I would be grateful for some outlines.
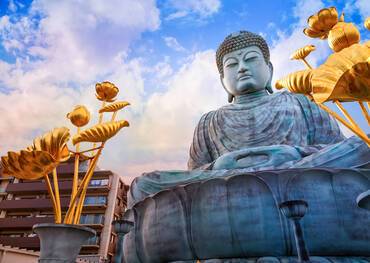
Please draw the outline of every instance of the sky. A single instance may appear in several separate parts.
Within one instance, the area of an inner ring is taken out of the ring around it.
[[[76,105],[85,104],[92,114],[91,125],[96,123],[100,103],[95,97],[95,83],[108,80],[119,86],[118,100],[130,101],[131,106],[118,114],[118,119],[127,119],[131,125],[107,142],[99,167],[110,170],[129,179],[154,170],[185,170],[194,129],[202,114],[227,104],[227,96],[221,85],[215,62],[215,50],[228,34],[241,30],[249,30],[265,37],[270,47],[272,62],[274,66],[274,81],[294,71],[304,69],[302,62],[289,60],[290,56],[295,50],[308,44],[314,44],[317,50],[308,57],[309,63],[315,67],[321,64],[331,52],[326,41],[311,39],[302,34],[308,17],[325,7],[335,6],[339,12],[345,12],[345,21],[355,22],[361,33],[362,41],[370,39],[370,34],[363,26],[363,22],[370,14],[370,0],[331,1],[311,0],[276,0],[272,1],[226,0],[69,0],[62,1],[52,0],[0,0],[0,155],[5,155],[8,150],[17,151],[31,144],[33,139],[56,127],[68,126],[73,136],[76,130],[65,117]],[[365,130],[370,131],[356,107],[349,105],[349,110]],[[347,130],[343,130],[348,137],[352,134]]]

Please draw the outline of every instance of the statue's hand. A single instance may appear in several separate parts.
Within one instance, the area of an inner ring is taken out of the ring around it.
[[[219,157],[215,162],[212,169],[214,170],[229,169],[235,169],[250,168],[253,170],[257,170],[262,167],[268,169],[281,168],[285,168],[289,167],[289,163],[300,160],[302,157],[298,150],[295,147],[287,145],[272,145],[270,146],[264,146],[251,148],[247,148],[225,154]]]

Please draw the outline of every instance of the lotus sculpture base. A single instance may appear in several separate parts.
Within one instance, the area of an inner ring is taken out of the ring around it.
[[[123,243],[124,263],[159,263],[166,262],[187,263],[194,262],[198,259],[205,263],[262,262],[293,262],[298,261],[294,230],[292,225],[279,209],[279,203],[291,200],[303,200],[309,205],[300,221],[308,253],[312,262],[370,262],[370,212],[357,206],[356,200],[357,196],[370,188],[370,169],[325,169],[313,168],[311,169],[291,169],[255,172],[231,171],[226,176],[199,181],[152,193],[135,203],[124,215],[126,219],[134,223],[134,227],[125,235]]]
[[[96,231],[90,228],[83,226],[78,225],[60,224],[56,224],[47,223],[41,224],[34,225],[33,230],[39,237],[40,241],[40,256],[39,263],[75,263],[78,255],[80,251],[82,245],[90,238],[96,236]]]

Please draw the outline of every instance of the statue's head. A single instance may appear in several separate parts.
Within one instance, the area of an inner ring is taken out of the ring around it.
[[[272,94],[271,82],[273,70],[270,60],[269,48],[265,40],[259,35],[246,31],[239,31],[241,32],[234,33],[226,37],[219,47],[216,53],[216,61],[222,83],[229,96],[229,102],[232,102],[233,97],[262,90],[266,90]]]

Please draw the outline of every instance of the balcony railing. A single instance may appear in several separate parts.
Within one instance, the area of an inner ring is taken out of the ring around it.
[[[9,230],[18,229],[16,230],[23,229],[31,229],[34,224],[45,223],[54,223],[54,217],[47,216],[49,217],[28,217],[8,218],[0,218],[0,230]]]
[[[38,237],[16,237],[4,236],[0,236],[0,244],[1,244],[5,246],[9,246],[23,248],[35,250],[39,250],[40,248],[40,242]]]
[[[52,211],[52,202],[48,199],[22,199],[18,200],[4,200],[0,202],[0,210],[15,211]],[[84,206],[84,211],[88,210],[101,209],[106,209],[107,205],[104,203],[92,202],[88,201],[89,203]],[[70,198],[61,198],[61,203],[62,211],[66,211],[69,204]]]

